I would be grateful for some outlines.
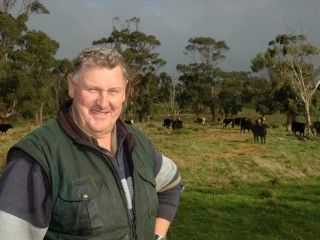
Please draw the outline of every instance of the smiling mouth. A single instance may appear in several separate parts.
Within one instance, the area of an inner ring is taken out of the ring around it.
[[[92,110],[91,111],[94,115],[103,116],[107,115],[109,112],[104,112]]]

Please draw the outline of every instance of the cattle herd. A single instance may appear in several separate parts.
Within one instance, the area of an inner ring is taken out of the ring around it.
[[[241,117],[243,118],[238,117],[240,118],[230,118],[224,119],[222,120],[223,126],[223,128],[225,128],[229,125],[231,125],[233,129],[235,125],[241,126],[240,127],[240,132],[248,132],[252,131],[254,136],[254,141],[264,143],[266,142],[267,129],[267,125],[263,122],[265,122],[265,118],[263,117],[257,119],[253,122],[251,118],[247,117]],[[171,125],[172,129],[172,130],[179,129],[183,127],[182,123],[183,123],[180,117],[175,116],[171,116],[171,118],[165,118],[163,121],[163,126],[169,129]],[[203,125],[205,124],[205,118],[199,117],[194,120],[195,123],[199,123]]]
[[[218,121],[222,123],[223,128],[225,128],[230,124],[233,129],[236,125],[240,127],[240,132],[243,133],[252,131],[255,143],[256,142],[266,143],[267,128],[269,127],[265,123],[265,117],[260,117],[253,121],[253,119],[249,117],[234,117],[232,118],[218,119]],[[180,117],[174,115],[169,118],[165,118],[163,121],[163,126],[169,129],[170,127],[174,130],[181,129],[183,126],[183,122]],[[306,124],[301,122],[296,121],[292,121],[291,130],[296,136],[298,132],[300,136],[304,136],[305,132]],[[1,134],[6,134],[9,129],[13,128],[13,124],[4,123],[0,123],[0,128]],[[315,122],[313,122],[313,128],[315,131],[317,136],[320,136],[320,123],[318,120]],[[204,125],[206,119],[202,117],[197,117],[193,122]],[[125,123],[130,124],[134,123],[133,119],[129,119],[124,121]]]
[[[248,117],[237,117],[233,118],[227,118],[222,120],[218,119],[221,123],[222,121],[223,128],[226,128],[229,124],[233,129],[236,125],[240,126],[240,132],[253,131],[254,141],[258,142],[265,143],[266,139],[267,131],[267,127],[268,127],[265,123],[265,119],[266,118],[262,117],[259,118],[254,121],[252,121],[252,119]],[[304,123],[296,121],[292,121],[291,129],[292,133],[297,134],[298,131],[299,135],[304,137],[305,133],[306,123]],[[317,136],[320,136],[320,122],[317,120],[318,121],[314,122],[312,127],[316,132]]]
[[[240,132],[243,133],[252,131],[254,137],[254,141],[257,142],[265,143],[266,141],[267,130],[267,126],[265,123],[265,117],[262,117],[258,118],[254,121],[249,117],[234,117],[232,118],[218,119],[223,124],[223,128],[226,128],[229,124],[233,128],[236,126],[240,126]]]

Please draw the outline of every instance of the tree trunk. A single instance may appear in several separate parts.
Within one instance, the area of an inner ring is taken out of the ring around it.
[[[307,125],[306,123],[307,127],[306,125],[307,129],[307,136],[310,136],[311,134],[314,135],[313,129],[312,127],[312,123],[310,115],[309,101],[308,103],[307,100],[304,104],[305,108],[306,118]]]
[[[286,114],[287,118],[286,123],[286,129],[287,131],[291,131],[292,123],[293,120],[295,120],[295,115],[290,109]]]
[[[226,118],[226,113],[225,113],[223,108],[221,106],[219,110],[220,111],[220,115],[222,119],[222,120]]]
[[[43,111],[44,103],[43,101],[38,109],[37,107],[34,117],[35,125],[38,126],[42,125],[43,123]]]
[[[216,114],[215,107],[213,106],[210,107],[211,115],[211,121],[213,121],[214,122],[216,118]]]

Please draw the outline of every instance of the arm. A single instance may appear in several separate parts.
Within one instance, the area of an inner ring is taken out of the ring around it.
[[[4,171],[0,179],[0,239],[16,239],[37,240],[43,239],[49,225],[51,214],[51,206],[50,185],[47,177],[41,166],[33,159],[25,153],[19,150],[14,150],[10,156],[9,162]]]
[[[158,215],[156,219],[156,224],[155,233],[160,236],[165,237],[169,228],[170,225],[173,220],[178,208],[180,198],[181,190],[182,192],[184,186],[182,182],[180,181],[179,180],[179,184],[173,187],[162,192],[158,192],[159,207],[159,211]]]
[[[155,234],[160,236],[165,237],[169,228],[169,227],[171,223],[171,222],[163,218],[156,218]]]
[[[159,207],[159,212],[156,221],[155,233],[160,236],[165,237],[170,226],[170,224],[173,220],[178,208],[181,193],[184,188],[184,184],[182,182],[176,166],[174,162],[170,159],[159,153],[155,151],[154,154],[155,161],[155,165],[156,187],[158,193]]]

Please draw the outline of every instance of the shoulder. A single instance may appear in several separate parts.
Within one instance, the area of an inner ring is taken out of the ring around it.
[[[144,133],[142,131],[135,127],[129,124],[124,124],[124,125],[128,132],[134,135],[140,135],[144,137],[145,137]]]
[[[57,130],[60,129],[59,125],[56,119],[53,119],[48,122],[39,127],[38,127],[34,129],[22,138],[16,143],[19,143],[29,141],[41,138],[41,139],[52,138],[52,136],[57,135],[59,131]]]

